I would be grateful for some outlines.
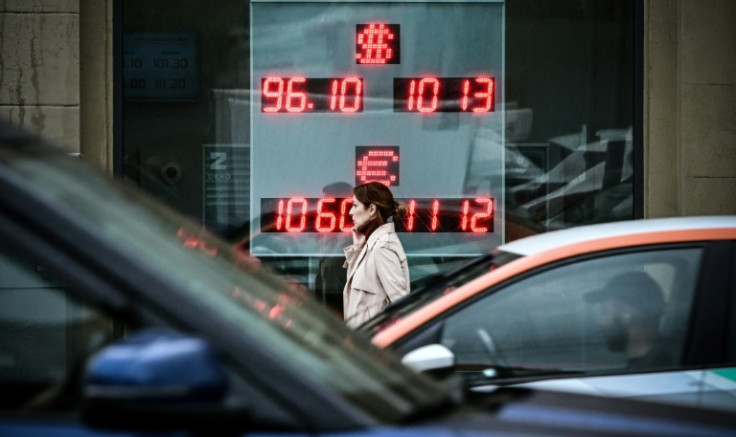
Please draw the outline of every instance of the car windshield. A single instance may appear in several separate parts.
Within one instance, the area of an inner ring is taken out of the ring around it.
[[[423,280],[421,284],[408,295],[385,308],[381,313],[358,328],[360,330],[375,335],[400,319],[451,292],[462,285],[492,270],[521,257],[515,254],[497,250],[492,253],[480,256],[471,260],[457,268],[447,272],[441,272]]]
[[[448,398],[443,386],[408,369],[392,353],[373,347],[367,337],[346,327],[343,322],[317,303],[305,290],[274,275],[256,259],[246,257],[198,225],[141,194],[86,168],[78,159],[37,147],[13,148],[0,147],[0,172],[4,181],[24,191],[24,196],[54,207],[53,214],[70,218],[70,222],[126,259],[133,259],[149,273],[165,280],[184,299],[196,302],[205,314],[212,314],[258,344],[261,349],[282,362],[295,366],[294,373],[310,379],[314,385],[331,389],[365,412],[383,420],[398,420],[423,408],[437,405]]]

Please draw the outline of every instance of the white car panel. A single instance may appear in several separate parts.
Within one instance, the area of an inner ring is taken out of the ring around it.
[[[700,216],[698,217],[678,217],[655,219],[625,221],[577,227],[528,237],[499,246],[498,250],[526,256],[563,246],[588,241],[594,239],[608,237],[616,237],[656,231],[667,231],[722,228],[736,226],[736,216]]]

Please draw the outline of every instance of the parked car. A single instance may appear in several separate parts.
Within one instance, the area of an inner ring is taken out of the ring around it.
[[[53,149],[21,131],[0,122],[0,386],[0,436],[58,436],[183,435],[375,436],[548,435],[652,435],[731,436],[736,432],[736,424],[730,415],[534,390],[512,389],[471,396],[405,367],[392,352],[373,347],[365,334],[350,330],[313,299],[193,223],[140,194],[94,171],[81,160]]]
[[[499,386],[512,385],[672,402],[698,407],[736,410],[736,237],[736,216],[719,216],[638,220],[586,226],[529,237],[500,246],[494,253],[479,258],[454,271],[431,278],[422,289],[416,290],[359,329],[371,335],[376,345],[396,351],[404,357],[404,362],[424,371],[439,373],[455,372],[463,375],[471,390],[490,390]]]

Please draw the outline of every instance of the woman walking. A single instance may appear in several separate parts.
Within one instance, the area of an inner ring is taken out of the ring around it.
[[[346,259],[344,265],[347,269],[347,282],[343,292],[345,321],[349,327],[357,327],[374,316],[390,303],[409,293],[410,281],[407,258],[395,230],[393,220],[402,217],[406,211],[404,207],[396,202],[389,188],[379,182],[370,182],[354,188],[353,203],[350,212],[354,225],[353,230],[353,245],[344,248]]]

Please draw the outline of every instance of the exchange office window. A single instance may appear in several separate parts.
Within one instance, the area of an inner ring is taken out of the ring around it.
[[[635,214],[635,127],[634,14],[639,2],[614,0],[488,0],[400,2],[366,0],[347,2],[256,0],[222,0],[216,8],[204,0],[166,1],[119,0],[121,50],[118,54],[121,122],[119,167],[127,182],[140,185],[238,246],[304,284],[326,303],[339,308],[344,272],[341,267],[342,248],[350,242],[349,203],[354,185],[373,180],[383,181],[408,208],[409,215],[398,225],[415,281],[522,236],[585,224],[634,218]]]

